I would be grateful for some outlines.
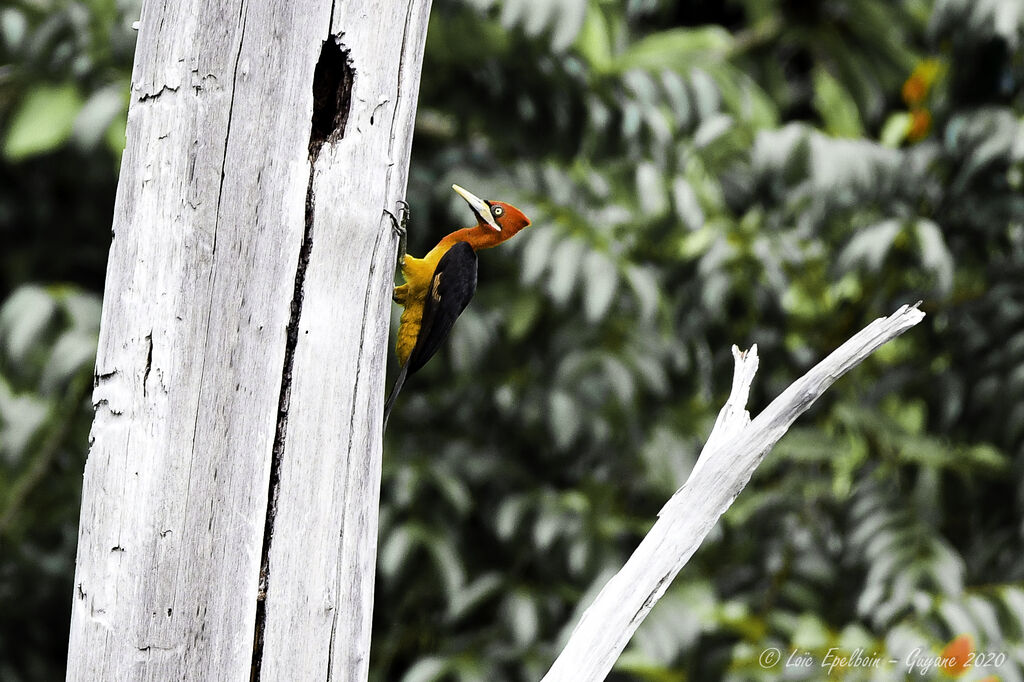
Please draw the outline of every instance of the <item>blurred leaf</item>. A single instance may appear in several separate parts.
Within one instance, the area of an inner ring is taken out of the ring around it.
[[[618,272],[614,263],[602,252],[594,250],[588,253],[584,259],[583,268],[583,274],[585,285],[584,308],[587,319],[592,322],[603,319],[610,307],[618,285]]]
[[[586,0],[570,0],[570,1],[558,3],[559,10],[556,24],[551,37],[552,49],[557,52],[564,51],[570,47],[582,29],[590,9],[590,3]]]
[[[641,210],[648,215],[661,215],[667,208],[667,201],[665,195],[663,178],[655,165],[650,163],[642,163],[637,168],[636,177],[637,193]]]
[[[583,242],[575,238],[570,238],[561,242],[551,255],[551,273],[548,285],[548,291],[552,299],[559,305],[566,305],[574,290],[577,282],[585,250]]]
[[[446,594],[454,594],[460,590],[465,582],[465,573],[460,558],[448,540],[435,535],[425,544],[425,548],[430,552],[433,559],[435,568],[443,581]]]
[[[406,527],[400,526],[393,529],[384,539],[378,555],[377,563],[382,577],[392,579],[398,575],[400,570],[405,564],[413,545],[413,536]]]
[[[548,551],[565,526],[564,519],[561,514],[552,509],[543,509],[539,515],[534,526],[533,538],[536,548],[542,551]]]
[[[531,230],[524,236],[527,240],[523,253],[523,266],[521,272],[521,281],[526,285],[532,285],[538,281],[548,265],[555,241],[558,236],[557,232],[551,228],[546,230]]]
[[[436,487],[442,494],[445,500],[460,514],[467,514],[471,509],[473,504],[471,494],[463,483],[447,472],[439,472],[434,477],[434,482]]]
[[[700,206],[697,196],[692,187],[684,178],[678,177],[673,181],[672,188],[674,203],[677,214],[685,226],[690,230],[697,230],[704,226],[704,214]]]
[[[826,649],[831,639],[831,634],[825,624],[812,614],[804,614],[799,619],[796,627],[792,635],[792,641],[795,646],[804,650],[813,650]]]
[[[906,112],[899,112],[889,116],[884,125],[881,132],[880,139],[881,144],[888,147],[898,147],[906,138],[911,126],[911,114]]]
[[[38,85],[30,90],[13,116],[8,129],[4,145],[4,153],[7,158],[16,162],[31,156],[51,151],[65,142],[70,136],[75,119],[82,106],[82,100],[75,86],[69,83],[60,85]]]
[[[920,246],[922,264],[935,275],[937,288],[941,295],[947,295],[951,292],[953,281],[954,262],[952,256],[947,247],[939,226],[930,220],[921,219],[916,222],[915,229]]]
[[[527,295],[515,298],[506,313],[506,322],[508,329],[508,336],[514,341],[522,339],[532,328],[542,310],[541,303],[538,298]]]
[[[107,146],[119,159],[126,145],[127,110],[125,109],[112,121],[105,134],[105,141]]]
[[[117,82],[95,92],[87,99],[75,118],[73,126],[73,134],[78,143],[84,148],[88,149],[98,144],[104,137],[120,115],[126,114],[128,103],[128,84]]]
[[[450,668],[449,662],[441,657],[433,656],[427,658],[419,659],[402,677],[400,682],[433,682],[443,679]]]
[[[39,388],[45,394],[55,393],[64,384],[84,370],[91,372],[96,354],[97,340],[95,333],[70,331],[61,335],[53,346],[49,359],[39,381]]]
[[[588,3],[583,25],[577,37],[576,46],[581,55],[587,60],[594,71],[599,73],[607,70],[612,61],[612,52],[608,26],[600,7],[597,3]]]
[[[694,145],[699,148],[709,146],[717,140],[723,135],[732,127],[734,122],[731,116],[721,114],[717,114],[706,119],[698,128],[694,135]]]
[[[690,84],[693,92],[699,120],[706,120],[719,111],[721,96],[714,80],[705,70],[698,68],[691,69]]]
[[[2,42],[5,47],[13,51],[19,47],[26,33],[28,27],[28,23],[23,13],[18,9],[11,7],[0,10],[0,36],[2,36]]]
[[[57,311],[57,305],[53,297],[40,287],[28,285],[20,288],[9,297],[0,308],[0,342],[6,354],[15,364],[27,362],[28,354],[40,344],[43,334],[52,322]]]
[[[523,517],[526,510],[527,500],[522,497],[511,497],[502,501],[496,515],[495,524],[498,537],[507,541],[511,539],[515,534],[517,529],[523,525]]]
[[[95,294],[82,291],[72,287],[63,287],[58,290],[61,308],[69,315],[70,330],[77,332],[89,332],[95,335],[99,333],[102,308],[100,297]]]
[[[658,70],[663,69],[683,70],[696,63],[721,59],[725,57],[732,45],[732,35],[720,26],[706,26],[698,28],[678,28],[651,34],[636,42],[626,51],[618,56],[615,62],[616,68],[622,71],[634,68]]]
[[[651,318],[654,314],[661,296],[657,282],[650,270],[641,266],[631,266],[626,271],[626,277],[639,302],[642,318]]]
[[[815,106],[825,125],[825,129],[829,134],[840,137],[861,137],[863,133],[863,128],[856,104],[840,82],[836,79],[825,69],[818,67],[814,73]]]
[[[578,434],[580,427],[580,413],[575,401],[570,395],[562,391],[552,393],[550,400],[550,413],[549,424],[557,448],[564,450],[571,444]]]
[[[9,464],[18,464],[27,454],[28,446],[35,440],[46,422],[50,406],[48,402],[32,394],[15,396],[5,384],[0,383],[0,452]]]
[[[839,255],[838,264],[841,270],[845,271],[851,269],[856,263],[865,263],[870,271],[876,271],[880,269],[884,260],[889,253],[897,236],[902,231],[903,226],[899,220],[890,219],[858,231],[842,250]]]
[[[632,641],[631,650],[637,652],[642,651],[647,665],[669,666],[678,656],[681,651],[688,651],[697,644],[703,628],[697,613],[697,608],[707,608],[714,600],[714,595],[707,585],[686,585],[679,587],[674,587],[661,599],[638,629]]]
[[[505,612],[515,643],[521,646],[527,645],[536,639],[539,628],[539,619],[536,604],[527,594],[521,591],[515,591],[505,599]]]
[[[495,573],[489,573],[475,579],[458,592],[451,595],[448,611],[448,619],[457,620],[464,617],[484,602],[502,591],[504,583],[502,577]]]

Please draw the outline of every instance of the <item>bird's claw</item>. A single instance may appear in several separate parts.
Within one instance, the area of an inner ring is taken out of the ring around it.
[[[397,216],[385,208],[384,211],[390,217],[392,224],[392,228],[399,240],[397,262],[399,267],[403,266],[406,252],[407,227],[411,212],[409,204],[403,200],[399,200],[396,202],[398,214]]]
[[[391,219],[393,231],[400,237],[407,233],[407,226],[411,212],[409,204],[403,200],[396,201],[398,216],[386,209],[383,210]]]

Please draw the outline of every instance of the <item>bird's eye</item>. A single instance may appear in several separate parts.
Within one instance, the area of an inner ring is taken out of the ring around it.
[[[500,206],[493,206],[492,209],[492,213],[495,217],[499,217],[503,215],[504,211],[502,207]]]

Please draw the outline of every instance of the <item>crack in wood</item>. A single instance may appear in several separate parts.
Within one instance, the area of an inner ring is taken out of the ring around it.
[[[259,682],[261,677],[266,621],[266,601],[271,573],[270,558],[280,485],[280,471],[285,449],[295,351],[298,340],[306,273],[312,251],[315,210],[314,184],[317,158],[324,145],[336,143],[344,137],[349,114],[355,71],[351,63],[349,51],[341,44],[339,36],[331,35],[324,41],[313,76],[313,104],[309,145],[310,170],[306,196],[304,230],[298,258],[289,321],[286,330],[286,341],[276,428],[271,457],[267,509],[262,546],[259,589],[257,596],[251,675],[251,682]]]
[[[175,86],[163,85],[160,89],[154,92],[144,93],[138,97],[136,101],[139,103],[151,102],[159,98],[166,93],[174,93],[179,90],[179,86]]]
[[[232,74],[232,89],[228,109],[228,117],[225,135],[225,142],[221,165],[221,175],[218,190],[216,209],[215,213],[216,217],[213,238],[211,259],[216,250],[217,234],[217,227],[219,223],[221,202],[226,171],[227,159],[235,97],[237,89],[238,72],[247,24],[247,5],[244,1],[240,7],[239,15],[242,23],[240,31],[239,43]],[[192,161],[193,166],[190,170],[190,183],[194,167],[195,159],[193,156]]]
[[[101,407],[106,408],[107,412],[113,417],[118,417],[123,415],[124,413],[123,409],[116,409],[110,406],[110,401],[106,397],[93,401],[94,412],[98,412]]]
[[[115,368],[108,372],[100,372],[98,371],[94,372],[93,383],[94,388],[112,379],[119,371]]]
[[[153,348],[152,331],[144,337],[146,338],[148,350],[142,385],[143,391],[143,396],[147,397],[147,382],[152,368],[153,352]]]

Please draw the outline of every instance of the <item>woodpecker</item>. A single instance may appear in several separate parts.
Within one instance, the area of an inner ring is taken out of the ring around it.
[[[421,259],[410,256],[405,253],[408,206],[403,204],[398,219],[391,217],[399,238],[398,263],[406,283],[394,288],[393,300],[404,308],[398,330],[396,350],[401,369],[394,387],[385,405],[384,420],[385,428],[393,405],[407,378],[421,368],[437,351],[449,334],[455,321],[471,300],[477,285],[477,250],[493,247],[511,238],[531,222],[519,209],[504,202],[483,200],[457,184],[451,188],[466,201],[478,221],[475,226],[454,231],[446,236]]]

